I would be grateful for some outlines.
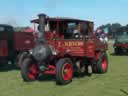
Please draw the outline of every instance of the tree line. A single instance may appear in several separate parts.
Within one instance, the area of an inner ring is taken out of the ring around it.
[[[123,26],[119,23],[112,23],[114,24],[107,23],[109,24],[102,25],[97,28],[99,28],[103,30],[106,28],[108,29],[108,37],[112,39],[113,39],[117,36],[115,35],[118,34],[120,32],[128,32],[128,24],[124,26]]]

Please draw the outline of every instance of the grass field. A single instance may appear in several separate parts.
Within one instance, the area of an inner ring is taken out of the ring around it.
[[[54,79],[50,79],[50,80],[46,78],[45,80],[28,83],[23,82],[20,76],[20,71],[16,70],[12,70],[0,72],[0,96],[128,96],[128,56],[115,56],[110,54],[114,52],[113,51],[112,47],[110,44],[109,57],[109,70],[107,74],[101,74],[103,75],[95,74],[94,74],[90,77],[74,78],[72,83],[69,84],[65,86],[59,86],[55,83]]]

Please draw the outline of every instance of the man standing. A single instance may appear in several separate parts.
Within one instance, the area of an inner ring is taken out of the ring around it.
[[[100,40],[100,41],[105,43],[108,42],[107,34],[101,29],[97,29],[95,35],[96,33],[96,35]]]

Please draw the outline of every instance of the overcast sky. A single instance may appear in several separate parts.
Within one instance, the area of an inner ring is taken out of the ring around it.
[[[0,19],[0,23],[6,23],[19,26],[30,26],[30,20],[36,18],[37,14],[41,13],[45,13],[50,16],[55,16],[72,17],[77,18],[94,21],[95,25],[98,26],[102,24],[119,22],[120,23],[124,25],[128,23],[128,12],[127,14],[128,6],[128,0],[0,0],[0,14],[1,12]]]

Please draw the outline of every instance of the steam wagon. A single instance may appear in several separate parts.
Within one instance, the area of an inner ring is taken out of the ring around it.
[[[13,27],[9,25],[1,24],[0,25],[0,65],[7,65],[10,60],[13,64],[16,61],[18,61],[18,58],[22,52],[26,52],[31,49],[34,45],[34,37],[32,33],[20,32],[14,32]]]
[[[21,72],[22,78],[23,80],[28,82],[36,80],[40,73],[41,74],[46,74],[55,75],[57,84],[62,84],[62,85],[70,83],[72,80],[74,73],[78,73],[83,74],[81,73],[86,73],[90,75],[94,72],[101,73],[106,73],[108,69],[108,60],[106,51],[108,48],[107,44],[100,41],[93,33],[93,22],[71,18],[51,17],[49,17],[44,14],[40,14],[38,19],[32,20],[31,22],[36,24],[37,26],[37,37],[35,46],[32,49],[22,61],[21,68]]]

